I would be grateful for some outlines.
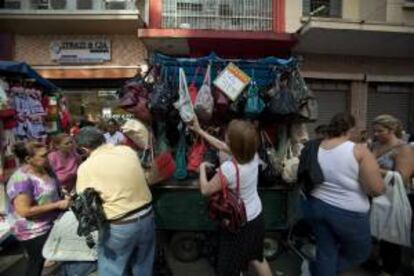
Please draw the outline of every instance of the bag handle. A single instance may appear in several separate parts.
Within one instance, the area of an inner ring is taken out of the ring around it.
[[[263,129],[261,133],[263,136],[262,135],[263,139],[263,140],[267,142],[274,148],[274,146],[269,136],[268,137],[268,133],[264,130]]]
[[[236,171],[236,193],[237,197],[240,197],[240,178],[239,169],[236,161],[233,157],[232,159],[232,163],[234,164]],[[219,172],[218,172],[222,189],[223,194],[224,198],[227,198],[228,196],[228,192],[226,188],[225,182],[227,181],[223,173],[222,174],[221,165],[219,168]]]

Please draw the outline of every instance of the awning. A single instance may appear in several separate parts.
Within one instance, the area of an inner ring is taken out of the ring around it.
[[[297,41],[295,34],[268,32],[231,31],[172,29],[138,29],[138,37],[147,47],[151,51],[176,56],[185,56],[198,57],[207,55],[213,51],[222,57],[231,58],[257,58],[269,56],[289,57],[292,49]]]
[[[0,61],[0,73],[11,74],[16,74],[21,75],[27,78],[34,79],[38,85],[42,86],[46,91],[55,91],[59,90],[59,88],[49,81],[41,76],[25,62],[5,61]]]
[[[303,53],[319,53],[324,54],[347,55],[386,57],[402,57],[407,58],[414,57],[413,44],[414,46],[414,29],[410,26],[397,25],[381,23],[369,23],[362,21],[348,21],[341,19],[337,20],[333,19],[312,18],[310,21],[306,22],[302,28],[298,31],[299,37],[299,42],[293,51]]]

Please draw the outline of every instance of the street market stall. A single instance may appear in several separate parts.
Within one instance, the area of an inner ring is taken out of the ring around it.
[[[0,223],[1,225],[0,242],[6,238],[8,232],[5,221],[6,205],[5,185],[8,178],[18,165],[18,162],[13,153],[13,146],[18,141],[35,140],[47,142],[49,136],[54,135],[68,128],[69,126],[70,117],[66,103],[66,99],[59,94],[59,88],[52,83],[42,77],[27,64],[23,62],[7,61],[0,61],[0,161]]]
[[[150,154],[142,153],[142,160],[144,167],[148,164],[155,164],[157,173],[155,177],[151,174],[149,182],[162,182],[152,189],[158,229],[180,232],[171,239],[171,246],[176,257],[184,261],[191,261],[197,258],[202,250],[200,246],[200,236],[191,233],[205,233],[215,229],[216,225],[208,218],[207,201],[200,193],[198,185],[198,169],[201,162],[206,160],[218,166],[220,162],[219,154],[188,130],[186,125],[196,114],[202,126],[215,136],[223,138],[225,128],[228,122],[235,118],[243,118],[253,121],[257,127],[261,140],[259,155],[263,162],[259,170],[259,193],[263,203],[265,222],[267,231],[286,230],[294,217],[296,171],[298,164],[298,155],[304,142],[308,139],[305,123],[317,120],[317,103],[312,93],[307,87],[300,73],[296,59],[282,59],[271,57],[255,60],[230,60],[221,58],[213,53],[205,57],[197,58],[178,58],[157,54],[153,55],[150,61],[150,68],[146,75],[139,76],[127,82],[120,90],[120,106],[129,112],[146,125],[150,133]],[[274,249],[270,249],[268,256],[278,253]],[[153,162],[147,160],[149,156],[155,156]]]

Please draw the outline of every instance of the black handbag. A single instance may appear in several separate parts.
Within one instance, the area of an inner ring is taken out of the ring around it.
[[[151,93],[150,94],[150,99],[149,104],[152,115],[157,118],[166,118],[170,112],[173,108],[173,104],[176,100],[178,94],[173,92],[175,91],[170,87],[167,77],[167,69],[163,69],[158,79],[154,85]]]
[[[270,98],[267,103],[266,110],[268,115],[278,118],[282,117],[291,116],[296,116],[298,112],[298,106],[295,98],[292,92],[286,87],[278,88],[280,87],[277,82],[268,94],[270,94]],[[276,80],[279,81],[279,79]]]

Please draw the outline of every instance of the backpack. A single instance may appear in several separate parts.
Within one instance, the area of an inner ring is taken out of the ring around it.
[[[219,169],[219,173],[220,181],[222,189],[219,191],[211,195],[208,203],[209,215],[210,218],[219,222],[220,226],[224,229],[230,232],[236,232],[247,223],[247,218],[245,206],[243,201],[240,197],[240,176],[238,166],[234,158],[232,161],[236,169],[236,176],[237,182],[235,191],[229,188],[225,183],[225,179],[222,173],[221,169]]]

